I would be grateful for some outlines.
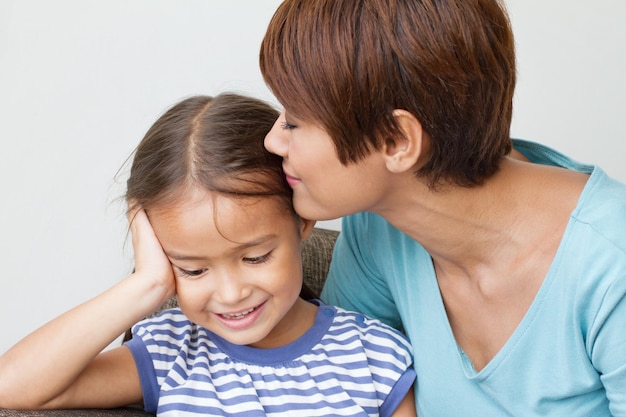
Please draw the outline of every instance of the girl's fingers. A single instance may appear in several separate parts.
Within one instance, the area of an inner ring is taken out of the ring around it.
[[[138,228],[145,225],[146,222],[149,223],[147,216],[144,209],[137,205],[133,205],[129,202],[129,209],[127,213],[127,217],[129,224],[130,230],[133,235],[134,236],[139,229]]]
[[[135,265],[135,274],[140,275],[144,279],[159,283],[159,285],[167,288],[165,297],[158,305],[174,295],[175,291],[175,281],[171,263],[165,254],[161,245],[155,233],[145,210],[140,207],[129,204],[128,216],[132,238],[132,243],[134,251]]]

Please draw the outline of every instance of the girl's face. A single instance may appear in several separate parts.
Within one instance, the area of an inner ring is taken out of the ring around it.
[[[297,120],[284,111],[279,117],[265,139],[265,147],[271,152],[283,157],[283,167],[289,183],[293,189],[293,198],[295,210],[304,218],[323,220],[333,219],[361,211],[376,211],[385,193],[387,172],[383,158],[375,151],[359,162],[344,165],[339,161],[334,144],[330,136],[318,125]]]
[[[150,210],[148,214],[155,232],[173,267],[179,306],[191,321],[212,331],[232,343],[260,347],[277,347],[291,342],[302,334],[302,314],[311,304],[298,299],[302,283],[302,272],[300,254],[300,240],[308,235],[313,222],[302,222],[284,208],[284,203],[275,198],[234,199],[209,193],[202,189],[194,188],[182,197],[177,204]]]

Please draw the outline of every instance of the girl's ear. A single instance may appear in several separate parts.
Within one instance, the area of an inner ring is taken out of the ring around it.
[[[300,232],[301,240],[305,240],[310,236],[311,232],[314,227],[316,223],[316,221],[314,220],[300,219]]]
[[[417,164],[426,158],[424,133],[420,122],[413,114],[405,110],[399,109],[393,110],[393,115],[400,130],[401,134],[392,141],[389,141],[383,145],[383,155],[388,170],[393,173],[402,173],[408,170],[414,172]]]

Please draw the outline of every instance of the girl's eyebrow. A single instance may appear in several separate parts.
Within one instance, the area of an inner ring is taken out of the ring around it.
[[[235,253],[243,250],[261,245],[276,238],[278,234],[272,233],[260,236],[248,242],[240,243],[228,250],[231,253]],[[164,251],[166,256],[171,259],[179,261],[192,261],[207,260],[211,257],[190,255],[179,254],[175,252],[168,251]]]

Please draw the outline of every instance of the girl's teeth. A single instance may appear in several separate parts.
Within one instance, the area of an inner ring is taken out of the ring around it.
[[[229,319],[240,319],[244,317],[248,314],[252,312],[256,308],[251,308],[251,309],[235,314],[222,314],[223,317]]]

